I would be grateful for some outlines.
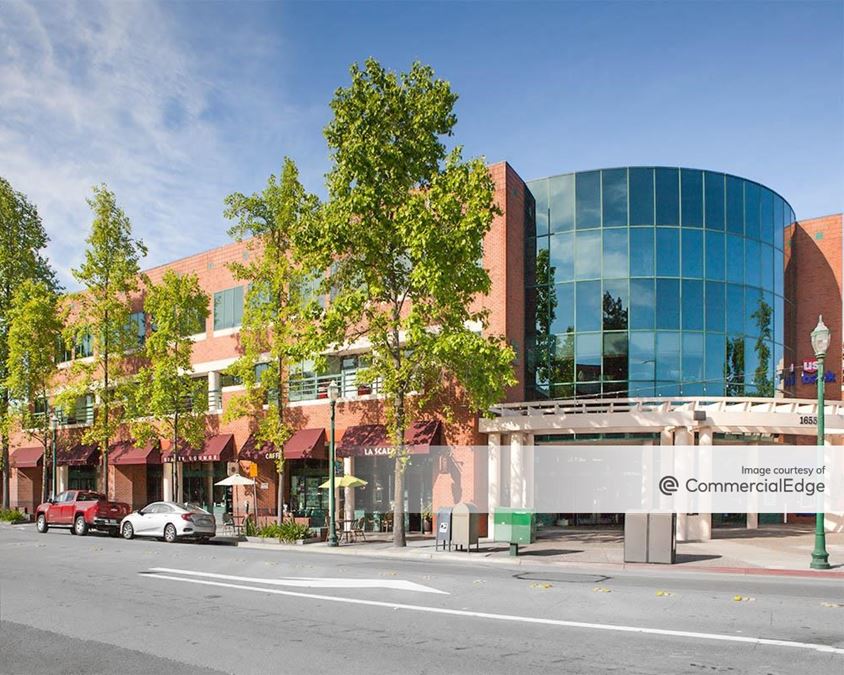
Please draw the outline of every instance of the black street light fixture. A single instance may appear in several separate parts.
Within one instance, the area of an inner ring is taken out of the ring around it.
[[[817,361],[817,397],[818,401],[817,422],[817,445],[818,469],[824,465],[824,414],[825,358],[830,345],[830,331],[819,315],[819,322],[811,334],[811,342]],[[822,507],[816,513],[815,543],[810,568],[823,570],[830,569],[826,545],[824,521],[825,517]],[[818,498],[822,505],[823,496],[819,493]]]
[[[328,544],[331,547],[336,547],[340,544],[337,537],[335,507],[335,466],[336,458],[335,435],[335,413],[336,403],[339,397],[339,388],[336,381],[332,380],[328,386],[328,395],[330,406],[330,429],[329,452],[329,521]]]

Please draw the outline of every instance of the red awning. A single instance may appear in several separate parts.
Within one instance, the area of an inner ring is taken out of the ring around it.
[[[136,465],[157,464],[161,464],[161,454],[158,449],[157,445],[149,444],[144,447],[139,447],[135,446],[133,441],[122,441],[110,446],[109,457],[109,463],[116,465]]]
[[[17,468],[35,468],[43,465],[43,457],[44,449],[39,445],[34,447],[25,447],[16,449],[12,454],[10,460],[11,466]]]
[[[220,461],[229,461],[233,459],[234,453],[234,438],[233,434],[221,434],[207,437],[202,448],[196,449],[197,448],[180,447],[178,459],[181,462]],[[165,453],[162,453],[161,458],[163,462],[173,462],[173,457],[172,448]]]
[[[371,456],[388,455],[393,446],[389,439],[386,427],[379,424],[356,425],[346,429],[336,451],[339,456]],[[405,432],[405,444],[408,454],[429,454],[431,447],[439,437],[442,423],[435,421],[415,421]]]
[[[321,428],[305,429],[296,431],[284,445],[285,460],[302,459],[327,459],[325,430]],[[275,459],[275,446],[270,443],[259,443],[251,434],[240,450],[239,458],[254,461],[266,459]]]
[[[60,450],[57,454],[57,465],[80,466],[95,466],[99,461],[99,450],[97,446],[91,445],[76,444],[74,446]]]

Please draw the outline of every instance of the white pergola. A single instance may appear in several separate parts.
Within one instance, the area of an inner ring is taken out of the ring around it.
[[[491,408],[491,416],[479,420],[479,431],[488,436],[488,511],[502,504],[502,483],[509,483],[509,507],[532,507],[533,465],[533,449],[535,436],[578,434],[627,434],[633,437],[623,441],[625,445],[637,443],[635,435],[643,435],[642,443],[653,443],[653,435],[659,433],[659,445],[712,445],[714,433],[738,435],[767,436],[787,435],[814,436],[817,432],[818,403],[814,400],[740,397],[663,397],[655,398],[600,399],[545,401],[500,404]],[[711,528],[711,515],[702,514],[694,517],[679,517],[678,539],[709,539]],[[831,401],[825,403],[825,435],[832,436],[844,434],[844,402]],[[748,514],[748,527],[754,526],[757,521],[755,514]]]

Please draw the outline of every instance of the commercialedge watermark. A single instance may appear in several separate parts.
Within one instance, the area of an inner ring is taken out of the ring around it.
[[[702,481],[694,477],[685,480],[685,489],[691,493],[739,493],[746,494],[750,493],[769,494],[773,493],[814,495],[825,491],[825,483],[821,481],[813,481],[802,478],[796,479],[792,477],[751,481]],[[674,476],[668,475],[659,480],[659,488],[663,495],[670,496],[676,493],[679,488],[679,483]],[[819,471],[823,471],[826,467],[820,467]]]

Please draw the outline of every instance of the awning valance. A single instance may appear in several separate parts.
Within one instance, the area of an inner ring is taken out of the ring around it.
[[[157,445],[149,444],[143,447],[137,447],[133,441],[121,441],[110,446],[109,455],[109,463],[116,465],[136,465],[157,464],[161,464],[161,454]]]
[[[98,464],[100,453],[98,447],[95,445],[76,444],[68,448],[62,449],[57,452],[57,465],[78,466],[94,466]]]
[[[327,459],[326,442],[326,434],[324,429],[319,428],[297,430],[284,445],[284,452],[285,460],[304,459]],[[254,461],[276,458],[275,447],[270,443],[260,443],[252,434],[240,449],[239,458]]]
[[[10,463],[12,467],[19,468],[34,468],[42,466],[44,449],[40,446],[26,447],[19,448],[13,451],[10,458]]]
[[[338,456],[377,456],[388,455],[393,448],[385,425],[375,424],[355,425],[346,429],[336,451]],[[440,421],[415,421],[405,430],[405,444],[408,454],[429,454],[432,446],[440,439],[441,425]]]
[[[231,461],[234,456],[234,434],[219,434],[206,438],[202,448],[179,447],[178,461],[183,462],[218,461]],[[170,449],[161,455],[162,462],[173,462],[172,445]]]

